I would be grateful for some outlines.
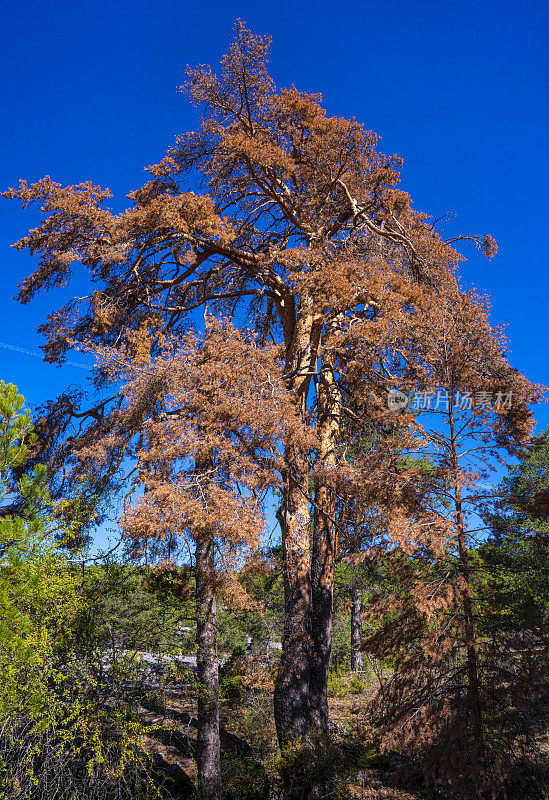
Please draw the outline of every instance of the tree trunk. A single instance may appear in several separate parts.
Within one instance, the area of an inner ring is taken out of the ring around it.
[[[484,754],[484,735],[482,723],[482,708],[480,694],[480,686],[473,613],[469,586],[463,591],[463,601],[465,621],[465,633],[467,644],[468,695],[468,702],[472,717],[473,734],[478,755],[482,758]]]
[[[362,593],[358,587],[354,586],[350,590],[351,598],[351,671],[355,671],[362,670],[363,666],[362,637],[362,614],[363,606]]]
[[[287,441],[285,454],[286,470],[283,487],[283,504],[277,515],[282,533],[284,568],[284,626],[281,657],[274,694],[274,715],[279,744],[282,749],[293,743],[306,741],[311,729],[310,703],[311,619],[310,530],[309,495],[309,469],[307,453],[298,443]],[[308,389],[315,366],[319,331],[315,330],[313,316],[309,313],[306,300],[292,329],[291,340],[287,345],[286,365],[289,387],[296,395],[296,414],[305,415]]]
[[[314,725],[323,732],[328,731],[328,682],[332,643],[333,577],[334,528],[321,511],[315,514],[314,534],[312,552],[312,631],[313,649],[311,665],[310,691],[311,714]],[[329,490],[323,486],[316,491],[316,501],[319,506],[327,505],[325,495]]]
[[[313,652],[310,683],[311,713],[313,722],[320,731],[327,733],[329,720],[328,705],[328,682],[332,643],[332,624],[334,568],[337,535],[334,517],[335,513],[335,495],[334,491],[336,460],[336,447],[340,423],[340,393],[335,381],[332,367],[327,363],[322,366],[319,383],[318,408],[320,448],[318,466],[320,473],[317,477],[312,552],[312,628]]]
[[[485,747],[482,720],[482,706],[480,694],[480,686],[475,625],[472,602],[472,590],[468,556],[465,535],[465,522],[462,505],[460,476],[457,443],[454,421],[454,410],[451,398],[448,415],[450,426],[450,442],[452,463],[454,472],[454,497],[460,572],[463,582],[462,599],[464,618],[464,635],[467,657],[467,667],[468,681],[467,690],[469,710],[471,714],[473,737],[477,756],[482,760],[484,756]]]
[[[283,535],[284,579],[284,628],[282,642],[282,651],[274,694],[274,711],[278,740],[282,749],[293,742],[302,742],[306,740],[311,727],[309,697],[310,665],[310,547],[308,499],[302,493],[307,491],[307,479],[297,469],[297,460],[293,460],[293,476],[285,487],[283,508],[278,515]]]
[[[199,796],[201,800],[219,800],[221,795],[220,745],[219,722],[219,687],[216,639],[215,555],[213,537],[203,534],[196,539],[196,596],[197,634],[198,721],[197,763]]]

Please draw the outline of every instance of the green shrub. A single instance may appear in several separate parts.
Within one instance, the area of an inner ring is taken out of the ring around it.
[[[328,683],[328,694],[332,697],[343,698],[353,694],[365,694],[368,690],[368,684],[362,679],[355,675],[351,677],[340,673],[330,672]]]
[[[47,488],[45,468],[38,466],[29,475],[24,472],[29,442],[33,443],[31,419],[15,386],[0,382],[0,506],[8,497],[17,513],[5,513],[0,520],[0,717],[0,800],[44,800],[53,796],[79,800],[136,800],[156,791],[149,776],[148,761],[141,747],[143,726],[113,687],[120,686],[127,675],[112,665],[110,681],[101,680],[90,667],[89,660],[79,655],[74,646],[74,623],[81,613],[84,601],[74,572],[60,552],[52,532],[58,526]]]
[[[334,672],[330,672],[328,680],[328,696],[341,698],[347,696],[349,693],[348,683],[342,674]]]
[[[370,750],[359,759],[358,766],[362,769],[388,769],[390,765],[390,760],[388,755],[374,750]]]
[[[368,684],[357,676],[356,675],[352,677],[349,686],[351,694],[365,694],[368,690]]]

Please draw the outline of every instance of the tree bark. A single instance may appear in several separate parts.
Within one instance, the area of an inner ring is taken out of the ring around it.
[[[457,444],[457,437],[455,432],[453,403],[451,394],[448,415],[450,426],[450,445],[452,464],[454,475],[454,497],[460,573],[463,582],[462,599],[464,618],[464,636],[467,658],[467,668],[468,682],[467,686],[468,704],[471,715],[473,736],[477,754],[481,760],[485,752],[484,735],[482,720],[482,704],[480,694],[480,684],[477,651],[477,643],[472,600],[472,592],[470,570],[465,535],[465,522],[462,505],[460,475]]]
[[[328,682],[332,643],[332,635],[334,536],[333,527],[321,511],[315,515],[315,520],[312,553],[312,629],[313,651],[311,664],[310,691],[311,714],[314,725],[322,732],[327,732],[329,719],[328,706]],[[326,487],[322,486],[316,491],[316,501],[318,505],[327,505],[323,496],[327,493]]]
[[[351,671],[357,671],[363,669],[362,634],[362,616],[363,604],[362,593],[357,586],[353,586],[350,591],[351,597]]]
[[[284,568],[284,628],[282,642],[282,651],[274,693],[274,712],[278,741],[282,750],[292,743],[307,741],[311,728],[310,704],[311,620],[311,575],[309,489],[309,469],[307,452],[297,443],[288,441],[285,450],[286,473],[284,477],[282,506],[277,515],[282,533]],[[311,373],[315,370],[319,331],[315,330],[314,319],[305,300],[293,328],[287,348],[286,365],[289,387],[296,395],[296,413],[304,416]]]
[[[278,516],[283,534],[284,574],[284,628],[282,642],[282,651],[274,693],[274,714],[278,740],[282,749],[292,743],[305,741],[311,728],[309,697],[310,667],[310,575],[309,514],[307,497],[298,490],[307,491],[306,477],[297,467],[298,460],[294,459],[291,463],[294,470],[285,487],[283,507]]]
[[[322,366],[319,382],[318,408],[320,448],[318,465],[321,473],[317,477],[312,552],[311,576],[312,582],[312,626],[313,652],[310,681],[311,713],[314,725],[322,732],[327,733],[329,721],[328,700],[328,682],[332,645],[333,588],[337,532],[334,519],[335,511],[335,491],[336,448],[340,424],[340,394],[334,376],[333,368],[327,363]]]
[[[219,720],[219,686],[216,639],[215,555],[213,537],[205,534],[196,537],[196,596],[197,634],[198,719],[197,752],[198,789],[200,800],[219,800],[221,795],[220,743]]]

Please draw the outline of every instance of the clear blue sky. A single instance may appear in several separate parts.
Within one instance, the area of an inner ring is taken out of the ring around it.
[[[437,216],[452,210],[458,215],[449,232],[490,232],[500,244],[500,254],[491,263],[469,250],[462,271],[463,281],[492,296],[494,323],[508,323],[513,363],[533,380],[549,384],[549,363],[546,340],[549,281],[547,266],[548,68],[549,4],[542,2],[457,2],[394,0],[390,3],[256,2],[100,0],[36,2],[8,0],[3,6],[2,68],[1,187],[15,184],[20,176],[33,180],[47,174],[66,184],[88,179],[112,188],[120,206],[126,193],[144,180],[143,167],[160,159],[176,134],[197,125],[195,113],[176,92],[188,63],[218,63],[236,17],[244,18],[254,31],[273,35],[272,73],[279,84],[322,93],[330,115],[354,116],[382,135],[381,150],[405,157],[404,187],[413,194],[417,208]],[[40,341],[35,329],[53,305],[59,305],[63,293],[42,296],[25,308],[13,301],[17,283],[33,268],[29,257],[8,248],[36,219],[12,202],[2,201],[0,221],[0,342],[36,352]],[[54,396],[69,383],[80,381],[87,373],[76,367],[53,368],[30,355],[0,347],[0,378],[17,383],[32,405]],[[549,407],[542,406],[537,415],[544,428],[549,421]]]

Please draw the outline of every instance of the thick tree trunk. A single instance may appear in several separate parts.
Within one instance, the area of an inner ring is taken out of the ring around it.
[[[201,800],[218,800],[221,796],[220,747],[219,718],[219,687],[216,639],[215,555],[213,537],[204,534],[196,539],[196,604],[197,626],[197,667],[198,691],[198,729],[197,756],[199,796]]]
[[[274,694],[274,715],[279,744],[282,749],[293,743],[306,742],[311,728],[310,704],[311,620],[310,527],[309,496],[309,470],[307,454],[298,443],[287,441],[285,454],[286,468],[283,489],[283,504],[277,515],[282,533],[284,568],[284,627],[281,657]],[[289,385],[296,397],[296,412],[301,415],[305,413],[308,389],[315,366],[319,334],[315,330],[313,317],[304,303],[295,323],[287,348],[286,373],[289,377]]]
[[[363,666],[362,637],[362,626],[363,620],[362,616],[363,606],[362,592],[358,587],[354,586],[350,590],[351,598],[351,671],[355,671],[362,670]]]
[[[285,486],[283,507],[278,515],[283,535],[284,577],[284,626],[281,657],[274,694],[274,712],[278,739],[281,749],[292,743],[305,741],[311,728],[309,699],[310,663],[311,640],[310,635],[310,549],[309,516],[306,475],[297,470],[298,459],[293,459],[293,474]]]
[[[323,514],[315,514],[315,521],[312,554],[312,631],[313,649],[311,665],[310,692],[311,714],[314,725],[323,732],[328,732],[328,682],[332,643],[333,577],[334,528]],[[317,505],[323,504],[326,487],[320,487],[316,494]]]
[[[311,569],[312,583],[312,626],[313,652],[310,681],[311,713],[314,725],[322,732],[327,732],[329,719],[328,706],[328,682],[332,643],[333,588],[335,555],[336,551],[335,500],[334,488],[336,463],[336,447],[340,423],[340,396],[331,365],[324,364],[320,374],[318,397],[319,436],[320,442],[317,483],[315,494],[315,506]]]

